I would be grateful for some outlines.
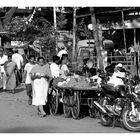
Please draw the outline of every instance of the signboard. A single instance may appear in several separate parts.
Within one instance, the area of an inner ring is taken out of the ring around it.
[[[19,46],[23,43],[21,41],[11,41],[11,46]]]
[[[123,25],[122,22],[109,22],[107,23],[99,24],[99,28],[101,25],[102,29],[102,30],[117,29],[123,29]],[[125,29],[129,29],[140,28],[140,18],[136,18],[138,19],[133,19],[132,21],[130,20],[126,20],[124,21],[124,25]],[[94,28],[92,24],[89,24],[88,27],[89,30],[93,30]]]

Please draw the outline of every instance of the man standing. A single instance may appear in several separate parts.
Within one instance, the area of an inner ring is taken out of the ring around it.
[[[1,83],[3,85],[0,85],[3,89],[4,91],[6,88],[6,75],[4,67],[5,62],[8,61],[8,56],[4,54],[4,52],[3,48],[0,48],[0,79],[2,80]]]
[[[23,59],[22,55],[19,54],[17,49],[16,51],[15,49],[15,52],[12,56],[12,61],[16,63],[17,67],[16,78],[17,76],[17,84],[21,83],[22,81],[22,69],[23,63]]]
[[[60,76],[60,66],[59,68],[60,60],[60,56],[59,58],[56,54],[54,57],[53,55],[53,62],[50,66],[50,68],[52,75],[53,78],[56,78]]]
[[[25,65],[24,69],[23,80],[23,84],[25,81],[27,95],[29,96],[28,104],[31,105],[32,103],[32,84],[31,86],[32,81],[30,76],[30,72],[35,65],[34,61],[35,63],[35,56],[31,55],[29,58],[29,62]]]

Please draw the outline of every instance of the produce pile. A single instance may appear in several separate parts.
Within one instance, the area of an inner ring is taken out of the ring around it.
[[[69,77],[65,80],[59,79],[55,79],[54,81],[55,85],[57,85],[58,87],[71,88],[80,89],[83,90],[81,89],[86,90],[86,89],[89,90],[87,89],[97,88],[97,83],[93,83],[93,80],[91,83],[90,79],[87,78],[83,76],[76,76],[78,75]]]
[[[52,83],[53,86],[57,86],[59,82],[64,82],[66,80],[62,78],[57,77],[59,78],[55,78]]]

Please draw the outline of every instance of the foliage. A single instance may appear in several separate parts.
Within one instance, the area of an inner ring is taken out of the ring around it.
[[[93,33],[90,31],[85,23],[84,17],[79,23],[77,26],[77,30],[76,28],[77,32],[76,32],[78,37],[81,39],[89,39],[93,38]]]
[[[38,40],[38,45],[42,47],[42,50],[44,53],[48,51],[46,50],[49,50],[54,53],[55,53],[55,49],[56,43],[55,32],[53,20],[53,8],[51,7],[45,8],[35,8],[37,9],[31,21],[32,22],[28,22],[31,15],[30,15],[27,17],[19,17],[19,16],[12,18],[8,24],[4,26],[5,31],[7,31],[11,33],[14,33],[15,40],[25,41],[29,41],[33,44],[34,40]],[[57,13],[57,29],[60,30],[64,29],[67,22],[66,16],[65,14],[60,12],[61,13]],[[38,10],[39,9],[41,10]]]
[[[57,26],[58,30],[61,30],[66,27],[64,26],[66,25],[68,20],[66,18],[66,14],[65,16],[62,12],[58,17],[57,15]]]

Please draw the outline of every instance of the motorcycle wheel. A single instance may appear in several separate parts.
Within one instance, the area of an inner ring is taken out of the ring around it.
[[[104,126],[111,126],[113,122],[113,119],[107,115],[103,113],[100,113],[100,117],[99,117],[101,121],[101,124]],[[101,106],[103,106],[104,98],[102,98],[99,103],[100,103]]]
[[[137,109],[136,114],[136,116],[133,115],[132,112],[131,108],[126,108],[123,110],[122,117],[122,121],[124,128],[125,128],[130,131],[136,132],[140,131],[140,106],[138,106],[134,108]]]

